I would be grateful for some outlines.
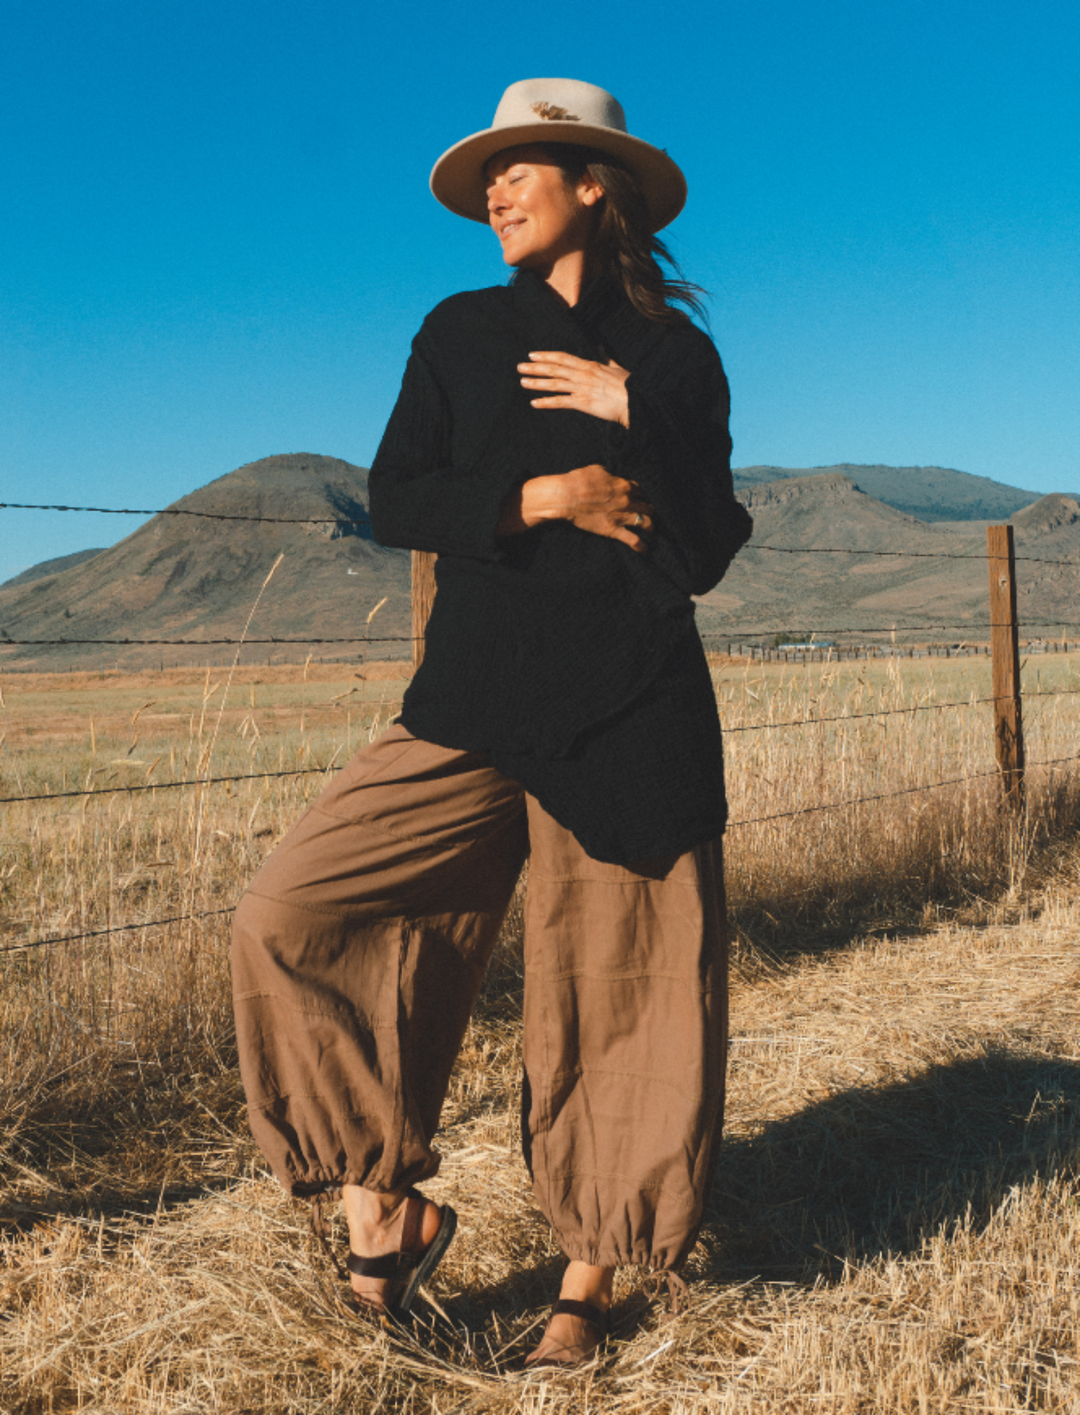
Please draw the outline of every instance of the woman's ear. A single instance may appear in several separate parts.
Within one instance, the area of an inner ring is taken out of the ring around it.
[[[577,184],[576,193],[579,201],[583,206],[591,207],[597,204],[605,195],[603,187],[587,172]]]

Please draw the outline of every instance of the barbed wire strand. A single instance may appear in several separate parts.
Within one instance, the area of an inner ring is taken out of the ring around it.
[[[297,518],[214,512],[175,507],[157,509],[141,508],[112,508],[55,504],[0,503],[0,509],[19,509],[43,511],[146,516],[189,516],[212,520],[252,522],[273,524],[354,526],[371,524],[369,516],[351,519],[323,516]],[[995,558],[984,552],[978,553],[881,550],[860,549],[847,547],[785,547],[751,541],[743,548],[783,554],[821,554],[860,555],[881,558],[926,558],[952,560],[986,561]],[[1014,560],[1031,563],[1080,568],[1080,561],[1072,559],[1053,559],[1016,555]]]
[[[841,801],[822,803],[801,809],[776,813],[765,816],[728,822],[727,829],[743,828],[818,813],[851,808],[855,806],[988,779],[1001,776],[1000,769]],[[20,953],[47,946],[84,940],[119,933],[146,929],[167,924],[199,920],[233,912],[235,906],[226,906],[219,909],[121,925],[64,936],[49,936],[22,944],[0,947],[0,954]],[[1026,772],[1078,761],[1080,754],[1026,764]]]
[[[972,553],[886,550],[832,547],[783,547],[765,543],[755,544],[751,539],[743,548],[743,552],[757,550],[786,554],[809,554],[858,555],[879,558],[927,558],[951,560],[985,561],[1004,558],[983,552]],[[1013,554],[1014,561],[1020,562],[1080,568],[1080,561],[1073,559],[1053,559]]]
[[[298,525],[328,525],[343,526],[370,525],[370,517],[347,520],[323,515],[304,518],[291,518],[244,514],[210,512],[176,507],[163,508],[159,510],[130,508],[108,508],[92,506],[44,505],[17,503],[0,503],[0,509],[20,509],[46,511],[148,516],[188,516],[213,520]]]
[[[23,952],[37,948],[56,944],[75,942],[124,932],[139,931],[169,924],[198,920],[234,912],[235,906],[228,906],[217,909],[152,920],[139,923],[130,923],[64,936],[50,936],[19,945],[11,945],[0,948],[0,954]]]
[[[331,763],[325,766],[269,772],[262,772],[156,782],[132,783],[106,787],[93,787],[28,795],[0,797],[0,804],[23,804],[107,795],[153,791],[305,776],[340,771],[342,766]],[[1012,695],[999,695],[952,701],[917,704],[908,707],[872,710],[864,712],[725,726],[724,735],[805,727],[911,715],[919,712],[968,708],[1012,700]],[[1039,699],[1080,695],[1080,688],[1030,691],[1022,694],[1022,699],[1034,698]]]
[[[293,770],[177,780],[157,783],[152,782],[42,793],[33,795],[0,797],[0,804],[23,803],[78,798],[100,795],[139,792],[211,785],[235,782],[273,779],[325,773],[342,769],[331,764],[325,767],[315,767]]]
[[[865,712],[786,720],[777,722],[723,726],[724,736],[734,733],[857,721],[865,719],[907,715],[925,711],[969,708],[981,705],[1013,701],[1013,695],[998,695],[962,700],[919,704],[908,707],[874,710]],[[1080,688],[1026,692],[1020,695],[1022,699],[1080,695]]]
[[[791,819],[818,812],[846,809],[855,806],[943,788],[1001,776],[1000,767],[985,772],[959,777],[836,802],[828,802],[792,811],[781,812],[766,816],[728,822],[727,829],[757,825],[785,819]],[[1025,773],[1041,768],[1055,766],[1080,760],[1080,753],[1069,756],[1025,764]]]
[[[50,639],[20,639],[8,637],[0,631],[0,648],[7,646],[107,646],[111,647],[142,646],[168,647],[265,646],[295,646],[351,644],[413,643],[424,636],[403,635],[378,637],[365,635],[342,637],[294,637],[178,639],[155,638],[89,639],[66,638]]]

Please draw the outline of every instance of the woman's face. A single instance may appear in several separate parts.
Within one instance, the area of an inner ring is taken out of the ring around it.
[[[485,171],[490,223],[501,243],[504,261],[510,266],[552,268],[561,257],[587,249],[592,225],[592,210],[603,191],[587,174],[576,186],[569,185],[560,168],[538,146],[522,146],[502,151],[487,162]]]

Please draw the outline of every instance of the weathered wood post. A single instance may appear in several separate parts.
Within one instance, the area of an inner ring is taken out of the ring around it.
[[[1018,811],[1023,803],[1025,762],[1022,723],[1014,541],[1013,527],[1009,524],[987,527],[991,635],[992,669],[996,750],[1006,802],[1012,810]]]
[[[419,666],[424,656],[424,637],[436,590],[434,571],[436,557],[434,553],[413,550],[411,554],[411,583],[413,662],[414,668]]]

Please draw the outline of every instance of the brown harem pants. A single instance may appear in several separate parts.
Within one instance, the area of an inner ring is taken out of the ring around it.
[[[521,867],[530,858],[525,937],[524,1142],[537,1200],[568,1257],[603,1266],[679,1267],[696,1237],[722,1123],[727,1021],[727,953],[719,843],[627,868],[596,862],[531,798],[478,754],[437,748],[397,726],[355,756],[262,866],[236,910],[232,956],[240,1062],[254,1135],[284,1187],[300,1198],[347,1182],[386,1192],[435,1174],[440,1160],[432,1145],[452,1067]]]

